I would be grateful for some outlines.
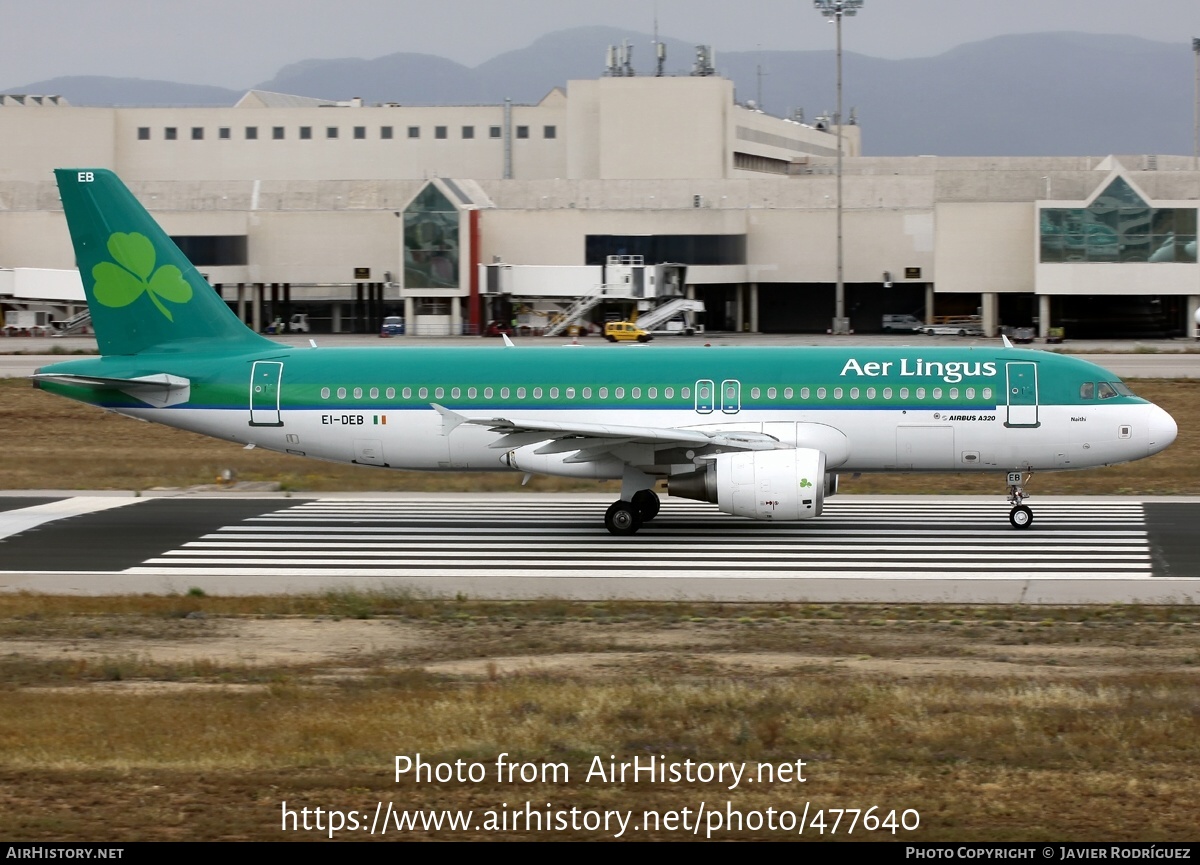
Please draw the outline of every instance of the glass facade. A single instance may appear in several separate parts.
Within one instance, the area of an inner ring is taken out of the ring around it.
[[[669,262],[697,265],[746,264],[746,235],[587,235],[585,242],[585,263],[589,265],[604,265],[609,255],[642,255],[646,264]]]
[[[1154,208],[1139,196],[1122,177],[1116,177],[1087,208],[1045,208],[1041,210],[1039,233],[1041,262],[1196,262],[1197,212],[1195,208]]]
[[[406,209],[404,215],[405,288],[409,289],[420,288],[459,288],[459,258],[461,245],[459,238],[459,215],[451,203],[434,184],[429,183]]]

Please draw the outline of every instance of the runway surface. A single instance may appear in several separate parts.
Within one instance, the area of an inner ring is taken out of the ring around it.
[[[57,497],[0,497],[0,589],[79,593],[184,592],[195,586],[211,593],[244,594],[321,591],[331,589],[389,589],[498,598],[544,597],[828,601],[1063,603],[1200,602],[1200,545],[1193,540],[1200,507],[1197,499],[1031,498],[1036,520],[1029,531],[1011,529],[1003,497],[840,497],[828,501],[823,517],[799,523],[762,523],[719,514],[713,506],[666,498],[661,514],[633,537],[613,537],[601,525],[608,498],[573,495],[452,495],[326,496],[309,498],[192,496],[157,498],[98,495]]]

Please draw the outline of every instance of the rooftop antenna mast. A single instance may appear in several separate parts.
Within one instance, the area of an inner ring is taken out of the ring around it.
[[[654,10],[654,40],[656,59],[656,68],[655,77],[662,77],[664,74],[664,70],[666,55],[665,44],[659,40],[658,25],[657,3],[655,3]]]

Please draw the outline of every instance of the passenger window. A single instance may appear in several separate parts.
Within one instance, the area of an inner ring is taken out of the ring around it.
[[[647,393],[648,399],[657,399],[657,387],[649,387]]]
[[[874,399],[876,395],[876,390],[873,386],[866,389],[866,395],[867,399]]]
[[[949,389],[949,397],[953,400],[957,400],[959,395],[959,390],[955,387]]]
[[[909,399],[909,390],[906,386],[899,389],[899,395],[900,399],[905,400]]]
[[[784,389],[783,395],[785,399],[792,399],[794,394],[793,388],[789,387]]]
[[[589,387],[584,387],[582,390],[582,395],[584,399],[590,399],[592,396],[592,389]]]
[[[379,395],[379,391],[377,387],[372,387],[370,390],[370,399],[378,399]]]
[[[631,389],[631,394],[632,398],[636,400],[641,398],[641,387],[635,387]]]
[[[361,387],[355,387],[353,393],[354,399],[361,399],[363,392]]]
[[[972,387],[967,387],[965,393],[965,395],[968,400],[971,400],[975,398],[975,389]]]
[[[680,394],[682,399],[686,400],[690,398],[690,388],[685,386],[681,388]]]
[[[502,399],[508,399],[510,394],[510,389],[507,387],[502,387],[500,391],[500,395]]]
[[[440,399],[444,398],[445,391],[443,387],[437,387],[434,392],[435,398]]]
[[[385,395],[387,399],[394,399],[396,392],[394,387],[390,387],[386,389]]]
[[[608,387],[601,387],[598,391],[598,395],[600,399],[607,399],[608,393]]]
[[[551,399],[557,399],[559,395],[559,389],[556,387],[551,387],[549,390],[549,395]]]
[[[454,387],[451,392],[452,398],[456,399],[460,398],[461,394],[461,389],[458,387]]]
[[[412,395],[412,389],[409,387],[404,387],[402,393],[403,399],[410,399]]]
[[[1103,400],[1117,396],[1117,392],[1113,386],[1107,382],[1100,382],[1098,386],[1098,394],[1100,399]]]
[[[986,400],[992,398],[993,393],[991,387],[984,387],[982,393],[982,398]]]
[[[1079,395],[1081,399],[1090,400],[1095,398],[1095,382],[1084,382],[1080,387]]]
[[[817,390],[817,398],[821,400],[825,400],[827,392],[825,388],[820,386]]]
[[[328,399],[330,396],[330,388],[324,386],[321,390],[321,399]]]
[[[920,400],[925,398],[925,394],[926,392],[924,387],[918,387],[915,391],[915,395],[916,399]]]
[[[893,392],[891,387],[885,387],[883,390],[882,395],[885,400],[891,400]]]
[[[485,387],[484,392],[484,399],[492,399],[494,392],[493,388],[489,386],[490,387]]]
[[[674,389],[671,387],[665,387],[664,394],[665,398],[669,399],[673,398],[674,394]]]
[[[534,387],[532,394],[535,399],[540,399],[543,393],[543,389],[540,387]]]
[[[337,395],[338,399],[345,399],[347,394],[346,387],[339,387],[337,391]]]
[[[419,388],[419,396],[422,400],[428,398],[428,389],[424,387]]]
[[[624,399],[625,391],[623,387],[616,387],[614,391],[614,397],[618,399]]]
[[[575,387],[567,387],[565,391],[565,395],[567,399],[575,399]]]
[[[840,387],[836,387],[833,392],[834,399],[839,400],[843,398],[843,389]]]
[[[703,385],[698,388],[698,398],[703,400],[707,400],[710,396],[709,389],[707,385]]]
[[[760,388],[756,387],[751,387],[751,397],[754,399],[758,399],[761,393]]]
[[[942,398],[942,389],[939,387],[934,387],[932,393],[932,398],[936,400]]]
[[[770,387],[767,391],[767,397],[772,400],[776,399],[777,391],[775,387]]]
[[[809,399],[810,395],[810,389],[807,387],[803,387],[800,392],[801,398],[805,400]]]
[[[857,400],[859,397],[860,391],[858,387],[852,387],[850,390],[850,398],[853,400]]]
[[[526,388],[522,387],[518,387],[516,391],[516,395],[518,399],[524,399],[526,396]]]
[[[477,395],[477,389],[474,387],[469,387],[467,393],[469,399],[475,399]]]

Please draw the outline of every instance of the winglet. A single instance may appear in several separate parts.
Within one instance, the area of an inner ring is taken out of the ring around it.
[[[1014,347],[1009,339],[1006,334],[1001,334],[1003,342],[1004,348],[1012,348]]]
[[[501,333],[504,343],[505,347],[511,348],[516,346],[515,345],[508,336],[507,334]]]
[[[441,405],[436,403],[431,403],[431,406],[442,416],[442,435],[447,436],[456,428],[463,423],[468,421],[468,418]]]

